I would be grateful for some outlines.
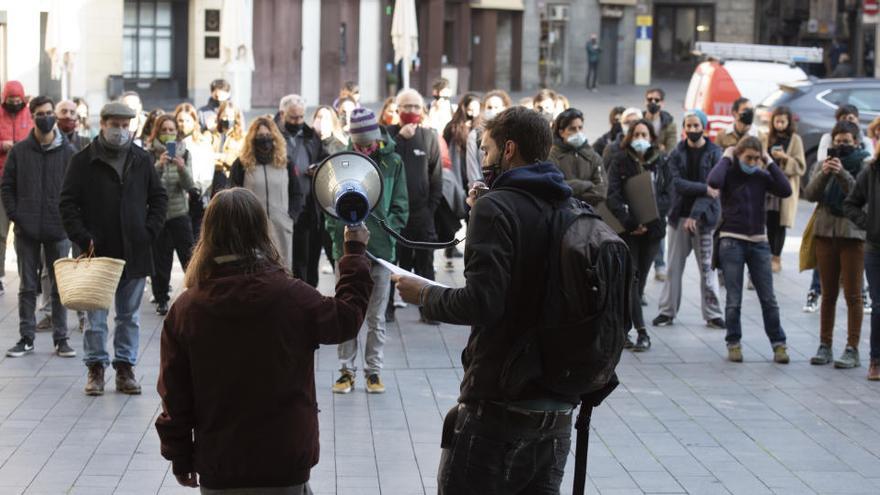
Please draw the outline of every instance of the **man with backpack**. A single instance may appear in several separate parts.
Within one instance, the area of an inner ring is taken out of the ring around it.
[[[572,192],[557,168],[546,160],[552,140],[548,123],[539,113],[518,106],[506,110],[487,123],[480,143],[485,156],[482,171],[490,190],[477,199],[476,189],[470,192],[471,209],[465,258],[465,287],[458,289],[444,288],[409,277],[398,277],[398,288],[405,301],[420,305],[426,316],[439,321],[473,325],[463,357],[464,374],[459,402],[444,419],[441,462],[438,472],[438,494],[558,494],[571,442],[572,411],[583,402],[578,428],[585,436],[590,411],[616,384],[614,368],[619,360],[629,323],[629,293],[632,275],[627,247],[587,205],[571,198]],[[586,441],[579,433],[578,457],[585,469]],[[583,474],[578,465],[575,479],[583,485]]]

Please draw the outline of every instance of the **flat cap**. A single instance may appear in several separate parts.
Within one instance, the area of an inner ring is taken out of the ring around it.
[[[137,115],[134,110],[122,102],[111,102],[104,105],[101,110],[100,115],[101,118],[115,117],[120,118],[133,118]]]

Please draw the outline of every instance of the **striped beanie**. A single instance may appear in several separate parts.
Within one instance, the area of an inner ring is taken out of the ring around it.
[[[374,112],[366,108],[357,108],[352,111],[350,118],[350,134],[352,142],[359,145],[367,145],[381,139],[381,135],[375,114]]]

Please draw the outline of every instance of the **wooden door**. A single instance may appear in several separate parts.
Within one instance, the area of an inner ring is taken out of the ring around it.
[[[253,35],[255,68],[252,85],[252,106],[276,108],[281,97],[293,93],[300,93],[301,89],[302,14],[302,0],[261,0],[254,2],[254,18]]]

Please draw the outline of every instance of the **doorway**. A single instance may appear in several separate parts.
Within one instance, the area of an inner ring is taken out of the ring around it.
[[[697,6],[683,5],[655,5],[654,36],[652,51],[653,71],[655,77],[664,78],[689,78],[698,60],[692,53],[696,41],[712,41],[714,37],[714,7],[710,5]]]
[[[288,94],[301,92],[302,26],[302,0],[261,0],[254,2],[253,28],[253,39],[255,68],[252,81],[252,107],[277,107],[280,98]]]
[[[612,85],[617,84],[617,76],[618,44],[620,19],[611,17],[603,17],[601,21],[600,40],[599,40],[602,51],[600,55],[598,80],[599,84],[608,85]]]

